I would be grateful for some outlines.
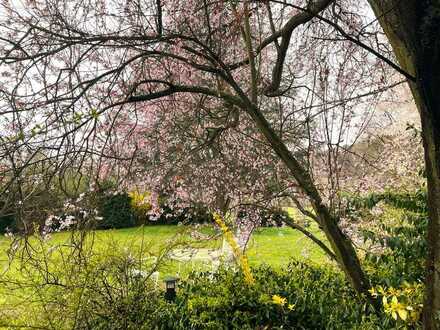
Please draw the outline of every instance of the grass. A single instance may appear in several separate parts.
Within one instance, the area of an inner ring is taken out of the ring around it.
[[[147,269],[154,259],[175,250],[191,247],[208,256],[208,250],[221,250],[223,243],[223,236],[210,225],[199,226],[196,231],[193,226],[153,225],[131,228],[108,230],[98,230],[87,234],[86,242],[83,249],[89,253],[91,259],[104,261],[110,257],[120,257],[129,255],[139,261],[137,265],[141,267]],[[321,249],[301,233],[290,228],[285,227],[281,228],[260,228],[254,231],[249,241],[246,253],[251,266],[267,264],[275,268],[280,268],[288,263],[290,259],[306,260],[311,263],[325,264],[329,260]],[[35,265],[50,264],[53,270],[61,267],[72,251],[69,247],[75,239],[71,232],[53,233],[50,240],[44,241],[35,237],[30,237],[29,244],[32,248],[28,250],[36,261]],[[9,263],[7,251],[11,245],[11,239],[0,236],[0,281],[6,277],[19,279],[23,277],[24,265],[33,271],[32,260],[25,254],[22,259],[16,257],[13,262]],[[178,261],[164,258],[159,264],[160,277],[179,273],[181,277],[185,277],[193,270],[209,270],[213,266],[209,258],[205,261]],[[313,234],[324,241],[322,233],[316,226],[312,225],[308,228]],[[200,233],[210,239],[195,239],[193,233]],[[5,290],[0,290],[0,301],[4,299]],[[294,209],[287,209],[291,216],[295,218]],[[21,246],[17,251],[25,251]]]
[[[327,259],[323,251],[301,233],[290,228],[282,227],[284,228],[261,228],[254,232],[249,242],[247,253],[251,265],[256,265],[264,263],[277,267],[285,265],[289,259],[294,258],[319,263],[325,262]],[[142,241],[151,248],[151,250],[157,252],[161,250],[167,242],[180,241],[184,245],[188,244],[197,248],[221,248],[222,243],[220,238],[202,242],[190,239],[188,232],[188,228],[183,228],[176,226],[159,226],[153,226],[132,228],[107,231],[100,231],[96,232],[97,241],[101,244],[111,241],[120,246],[128,246],[135,247],[140,245]],[[213,230],[208,226],[200,230],[206,234],[212,234]],[[322,238],[317,228],[312,228],[313,233]]]
[[[93,249],[98,253],[108,253],[112,250],[121,250],[130,251],[135,255],[142,250],[157,256],[172,243],[177,249],[189,246],[196,248],[220,249],[222,245],[222,238],[218,235],[213,239],[201,241],[190,237],[191,227],[179,226],[155,225],[131,228],[110,230],[101,230],[93,232]],[[327,262],[327,258],[322,250],[302,234],[290,228],[284,227],[282,228],[260,228],[254,232],[249,242],[247,252],[248,258],[251,265],[257,265],[265,263],[278,268],[288,263],[289,259],[294,258],[317,263]],[[68,243],[71,239],[69,232],[55,233],[47,243],[48,248]],[[6,251],[10,243],[7,238],[0,238],[0,248],[2,252],[2,264],[6,265],[7,258]],[[187,265],[181,265],[177,262],[169,262],[164,265],[166,271],[172,271],[176,269],[188,268]],[[211,226],[204,226],[199,231],[207,235],[215,236],[215,232]],[[316,227],[310,230],[321,239],[322,235]],[[189,265],[192,267],[198,263]]]
[[[14,322],[27,324],[37,316],[51,315],[44,308],[51,300],[51,290],[56,290],[56,285],[49,286],[43,285],[46,273],[54,275],[48,279],[53,282],[60,274],[63,282],[74,283],[87,276],[84,266],[79,274],[75,265],[70,259],[73,255],[69,246],[75,241],[70,232],[60,232],[52,235],[51,240],[43,241],[35,237],[30,239],[31,253],[34,253],[35,264],[25,254],[24,259],[17,258],[9,265],[6,251],[11,245],[10,239],[4,237],[0,239],[0,249],[1,257],[0,264],[3,268],[0,275],[0,308],[0,326]],[[103,262],[111,260],[130,255],[141,260],[140,265],[146,265],[145,257],[152,255],[158,256],[169,248],[176,249],[191,246],[198,249],[220,249],[222,245],[222,237],[216,232],[212,226],[202,226],[198,231],[214,238],[209,240],[200,240],[192,238],[191,232],[194,228],[187,226],[170,226],[157,225],[114,230],[102,230],[89,233],[85,242],[84,250],[93,252],[87,259],[87,263],[93,268]],[[253,233],[248,245],[247,256],[252,267],[265,263],[277,268],[287,264],[290,258],[302,259],[312,263],[324,263],[329,261],[322,251],[302,234],[289,228],[260,228]],[[202,262],[182,262],[165,259],[159,266],[160,277],[179,273],[181,277],[185,277],[193,270],[203,270],[210,269],[210,265]],[[315,226],[310,229],[317,236],[322,238],[321,234]],[[43,266],[42,272],[38,267]],[[22,247],[17,251],[24,251]],[[44,267],[50,270],[47,273]]]

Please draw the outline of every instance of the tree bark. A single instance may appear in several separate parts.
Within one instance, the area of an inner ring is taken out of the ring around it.
[[[273,149],[282,160],[310,200],[319,222],[334,252],[337,261],[355,290],[362,295],[376,308],[377,306],[377,301],[371,297],[368,291],[370,288],[370,283],[362,268],[356,252],[349,238],[339,228],[337,218],[333,216],[328,208],[324,203],[309,174],[292,154],[288,149],[281,139],[272,128],[258,108],[252,104],[248,103],[247,110],[262,133]]]
[[[369,1],[391,44],[395,54],[402,68],[414,77],[414,81],[408,81],[421,118],[428,192],[428,209],[429,219],[427,240],[428,244],[428,253],[426,262],[425,297],[423,313],[423,321],[424,329],[440,330],[440,89],[440,41],[438,37],[440,30],[440,0],[407,0],[403,1],[389,0],[369,0]]]
[[[428,235],[427,239],[428,245],[428,253],[426,263],[426,278],[425,282],[426,286],[423,316],[424,329],[440,329],[440,234],[440,131],[438,126],[433,125],[431,119],[422,116],[423,137],[425,152],[426,169],[428,189],[428,208],[429,214]]]

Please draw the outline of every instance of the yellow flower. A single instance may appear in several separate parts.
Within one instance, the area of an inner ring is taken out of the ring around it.
[[[147,192],[142,193],[136,190],[128,193],[129,196],[131,200],[130,203],[133,209],[140,214],[145,214],[151,209],[151,205],[150,201],[151,193]]]
[[[406,321],[408,314],[407,307],[403,305],[404,304],[398,302],[398,300],[396,296],[392,296],[391,303],[388,303],[387,297],[383,297],[383,304],[385,308],[385,312],[391,315],[396,321],[399,316],[403,321]]]
[[[243,254],[232,233],[224,222],[221,217],[218,213],[214,213],[213,216],[215,221],[219,226],[223,232],[224,237],[231,247],[236,260],[240,265],[242,269],[246,282],[251,285],[255,283],[255,280],[251,272],[247,257]]]
[[[287,300],[287,299],[278,295],[273,295],[272,297],[272,301],[273,303],[278,305],[283,306],[286,304]]]
[[[378,294],[377,293],[374,287],[372,287],[372,288],[367,291],[371,294],[372,297],[377,297]]]
[[[291,312],[295,307],[295,304],[289,304],[288,307],[288,308]]]

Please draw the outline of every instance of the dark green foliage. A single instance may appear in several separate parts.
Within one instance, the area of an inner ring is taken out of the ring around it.
[[[260,209],[256,214],[255,219],[250,219],[259,225],[257,226],[266,227],[281,227],[285,223],[285,219],[290,219],[286,211],[280,210],[276,210]],[[238,220],[245,218],[250,216],[245,210],[241,210],[237,215]]]
[[[265,227],[280,227],[284,225],[285,223],[285,219],[289,219],[289,217],[288,213],[282,210],[279,210],[271,212],[267,211],[262,211],[260,214],[260,226]]]
[[[131,206],[131,200],[127,193],[123,193],[109,194],[104,194],[99,198],[99,202],[98,211],[103,220],[97,223],[97,228],[103,229],[120,228],[132,227],[136,225],[134,213]]]
[[[206,209],[202,207],[194,207],[181,209],[177,209],[169,206],[165,201],[161,207],[163,211],[161,215],[157,220],[151,221],[147,221],[146,224],[151,225],[157,224],[158,225],[166,225],[189,224],[197,224],[212,223],[213,221],[212,214]]]
[[[310,265],[294,261],[287,268],[280,271],[276,271],[269,267],[265,266],[252,270],[256,280],[256,284],[251,286],[246,284],[242,274],[222,270],[211,279],[211,274],[202,274],[191,276],[189,280],[181,284],[176,304],[176,311],[174,316],[174,324],[180,324],[175,329],[293,329],[351,329],[356,327],[366,320],[364,302],[358,298],[342,274],[333,270]],[[274,303],[273,298],[274,294],[286,299],[284,306]]]
[[[347,201],[347,210],[352,211],[364,208],[371,209],[381,201],[396,208],[402,209],[423,214],[427,213],[427,193],[425,189],[420,189],[413,193],[402,193],[389,191],[382,193],[372,193],[366,196],[350,196]]]
[[[388,235],[385,238],[372,232],[364,231],[364,238],[374,243],[378,243],[387,248],[383,254],[366,253],[365,263],[370,264],[370,273],[374,278],[374,282],[388,286],[400,286],[404,281],[413,282],[422,282],[424,278],[425,270],[424,266],[427,249],[426,237],[427,217],[416,214],[404,214],[405,224],[394,226],[389,226],[385,224],[380,225],[381,229]]]
[[[350,329],[384,329],[374,315],[365,316],[365,302],[358,298],[342,274],[334,270],[309,265],[299,262],[292,262],[288,267],[280,271],[264,266],[252,270],[257,282],[253,285],[248,285],[240,272],[224,269],[215,274],[205,273],[194,273],[179,285],[175,302],[170,304],[164,300],[163,290],[155,291],[141,283],[129,287],[124,296],[119,299],[103,299],[108,293],[101,291],[104,296],[95,294],[81,318],[88,327],[78,327],[82,329],[172,329],[180,330],[195,329]],[[286,299],[284,304],[276,304],[273,299],[274,294]]]
[[[0,234],[3,234],[7,231],[15,232],[16,230],[15,218],[13,214],[8,214],[0,216]]]
[[[385,249],[383,253],[377,253],[367,252],[365,262],[369,269],[375,283],[390,286],[400,286],[404,281],[413,282],[422,282],[424,278],[424,262],[426,257],[427,247],[426,237],[428,224],[426,190],[420,189],[414,193],[407,194],[388,192],[381,194],[371,194],[363,198],[352,199],[349,204],[359,210],[359,208],[372,209],[381,201],[384,206],[383,214],[374,217],[375,229],[363,230],[364,240],[381,246]]]

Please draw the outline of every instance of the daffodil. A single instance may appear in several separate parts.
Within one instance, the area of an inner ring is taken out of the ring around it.
[[[278,305],[283,306],[286,304],[287,300],[287,299],[278,295],[273,295],[272,297],[272,301],[273,303]]]

